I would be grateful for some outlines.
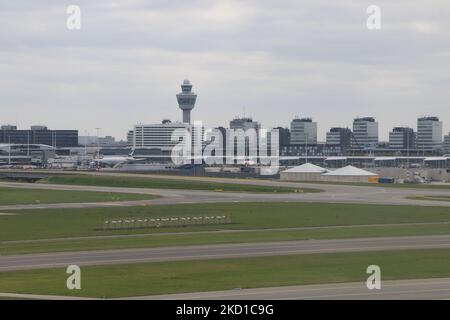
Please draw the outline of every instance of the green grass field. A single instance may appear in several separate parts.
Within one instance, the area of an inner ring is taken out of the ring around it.
[[[146,188],[176,189],[195,190],[207,190],[233,192],[279,192],[283,193],[298,192],[320,192],[320,189],[300,188],[281,187],[231,183],[219,183],[202,181],[153,178],[143,178],[111,176],[107,176],[73,175],[61,175],[57,176],[52,176],[42,180],[38,183],[66,184],[73,185],[106,186],[111,187]]]
[[[231,259],[191,261],[131,264],[125,265],[82,267],[81,290],[70,291],[66,287],[67,273],[61,268],[40,270],[5,272],[0,273],[0,292],[63,295],[106,298],[188,292],[223,290],[241,288],[263,287],[325,283],[336,283],[360,281],[364,282],[367,278],[366,270],[369,265],[380,265],[382,280],[450,277],[450,250],[434,249],[432,250],[417,250],[356,253],[317,254]]]
[[[139,194],[103,192],[81,191],[48,190],[43,190],[12,188],[0,188],[0,205],[31,204],[69,203],[92,202],[126,201],[127,200],[143,200],[156,198],[158,196]]]
[[[320,229],[302,230],[266,231],[221,233],[214,234],[198,232],[189,234],[157,235],[150,234],[135,237],[99,238],[93,238],[21,242],[6,242],[0,243],[0,255],[12,255],[32,253],[97,250],[143,248],[171,246],[179,246],[213,244],[283,241],[319,239],[330,239],[399,236],[438,235],[450,235],[450,224],[438,224],[436,225],[374,226],[349,228],[339,227]]]
[[[410,235],[450,234],[450,211],[444,207],[392,206],[345,204],[294,203],[219,203],[215,204],[192,204],[132,207],[124,208],[116,207],[76,209],[49,209],[10,211],[17,215],[0,215],[0,254],[8,254],[76,250],[84,250],[147,247],[217,243],[232,243],[243,242],[341,238]],[[191,216],[201,214],[231,214],[235,223],[224,225],[209,225],[178,228],[96,231],[105,218],[120,217],[138,217]],[[310,227],[328,227],[330,228],[297,230],[283,228],[308,228]],[[388,224],[409,224],[412,223],[437,223],[417,225],[398,225],[388,226]],[[16,242],[10,241],[31,240],[37,239],[53,239],[44,241]],[[222,230],[237,230],[237,232],[225,232],[207,233]],[[68,237],[93,237],[82,239],[63,239]],[[120,237],[123,235],[142,235],[133,237]],[[369,226],[379,223],[386,226]],[[111,235],[117,238],[100,238]],[[282,228],[281,230],[269,230],[274,228]],[[349,229],[345,226],[356,226]]]

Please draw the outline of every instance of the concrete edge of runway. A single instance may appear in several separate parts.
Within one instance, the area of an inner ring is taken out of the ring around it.
[[[54,295],[18,293],[8,292],[0,292],[0,300],[7,299],[58,300],[179,300],[268,300],[384,300],[415,300],[420,299],[425,300],[450,299],[450,278],[423,278],[421,279],[382,280],[380,290],[369,290],[364,281],[358,282],[329,283],[265,287],[247,288],[239,288],[228,290],[211,291],[178,293],[141,296],[133,296],[107,299],[99,298]]]
[[[450,298],[450,278],[424,278],[422,279],[381,280],[381,289],[368,289],[365,282],[366,281],[356,282],[330,283],[266,287],[256,288],[239,288],[227,290],[168,294],[119,298],[125,300],[306,300],[360,300],[375,299],[379,300],[426,299],[446,299]]]

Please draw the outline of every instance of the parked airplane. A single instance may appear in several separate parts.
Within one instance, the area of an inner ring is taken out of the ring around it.
[[[103,166],[114,167],[120,164],[127,163],[133,163],[146,160],[143,158],[136,158],[133,156],[128,155],[130,156],[104,156],[101,158],[96,158],[92,160],[91,165],[94,166]]]

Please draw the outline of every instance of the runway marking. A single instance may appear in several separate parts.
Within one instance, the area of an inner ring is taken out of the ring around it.
[[[4,297],[5,298],[10,298],[27,299],[48,300],[99,300],[95,298],[82,297],[68,296],[42,295],[34,294],[26,294],[10,293],[6,293],[0,292],[0,298]]]
[[[280,287],[248,288],[236,290],[208,291],[202,292],[182,293],[172,294],[154,295],[139,297],[131,297],[128,299],[168,299],[175,300],[180,299],[184,300],[203,299],[238,299],[241,297],[244,299],[267,299],[259,297],[266,295],[277,295],[281,294],[298,293],[298,297],[276,298],[270,297],[270,299],[282,300],[285,299],[310,299],[316,296],[300,296],[301,292],[306,293],[316,291],[338,291],[358,289],[368,291],[364,281],[357,283],[341,283],[319,284],[309,284]],[[411,287],[419,285],[425,286],[430,285],[450,285],[450,278],[431,278],[429,279],[416,279],[386,280],[383,284],[383,289],[387,288],[406,287]],[[443,289],[420,290],[423,292],[428,291],[434,292],[439,291],[450,291],[450,287]],[[328,295],[321,295],[316,297],[330,296],[331,297],[338,297],[346,294],[330,294]],[[395,294],[395,291],[385,291],[380,294]],[[416,290],[412,291],[398,291],[401,292],[410,293],[419,292]],[[353,293],[348,295],[359,295],[359,293]]]
[[[432,245],[423,245],[419,247],[405,245],[393,247],[370,247],[348,248],[334,248],[288,250],[280,252],[277,247],[256,252],[251,252],[239,253],[235,252],[231,253],[223,252],[219,254],[190,255],[158,257],[130,258],[115,257],[107,256],[96,260],[82,261],[84,257],[76,257],[70,261],[70,255],[60,257],[66,261],[63,262],[52,262],[28,265],[0,267],[0,270],[12,271],[15,270],[47,268],[55,268],[61,266],[66,266],[69,261],[75,262],[79,265],[101,265],[122,264],[144,262],[182,261],[197,260],[211,260],[218,259],[247,257],[270,256],[290,255],[297,254],[299,255],[315,253],[357,252],[364,251],[389,251],[405,249],[419,249],[445,247],[450,247],[450,244]],[[9,263],[20,262],[24,259],[17,257],[10,259],[5,258],[5,262]],[[34,261],[44,257],[34,257]],[[120,254],[120,252],[113,252],[110,254]],[[78,254],[74,252],[72,255]]]
[[[392,245],[396,242],[401,242],[407,245],[410,241],[413,245],[420,239],[420,246],[424,246],[426,241],[432,243],[428,245],[434,246],[433,242],[440,241],[444,239],[449,239],[449,243],[437,244],[444,246],[450,245],[450,240],[448,235],[431,235],[433,236],[405,237],[381,237],[359,238],[334,239],[330,240],[326,239],[318,240],[304,240],[290,241],[268,242],[234,243],[228,243],[208,245],[171,246],[164,247],[144,248],[136,248],[112,250],[98,250],[75,252],[40,253],[16,256],[12,255],[2,256],[5,258],[21,258],[29,256],[38,257],[79,255],[81,254],[90,255],[95,253],[100,254],[105,254],[113,252],[128,253],[144,253],[150,250],[154,252],[164,251],[189,250],[201,250],[210,249],[233,250],[237,248],[253,247],[255,249],[263,248],[265,246],[269,246],[273,249],[297,248],[306,245],[311,248],[328,244],[332,245],[347,244],[353,245],[355,242],[368,243],[371,248],[377,248],[370,245],[374,241]]]
[[[406,294],[429,293],[445,292],[449,292],[450,294],[450,288],[446,288],[448,289],[436,289],[424,290],[402,291],[393,291],[387,292],[379,291],[375,291],[367,293],[358,292],[346,294],[327,295],[309,296],[290,297],[289,299],[303,299],[301,300],[310,299],[315,299],[328,298],[335,297],[333,298],[346,297],[355,296],[357,300],[357,296],[362,296],[383,295],[387,295],[391,294],[393,295]],[[277,300],[283,300],[281,299],[274,299]]]

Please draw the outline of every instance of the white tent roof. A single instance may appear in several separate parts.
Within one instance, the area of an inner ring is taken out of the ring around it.
[[[344,167],[328,173],[323,174],[329,176],[377,176],[377,174],[361,169],[349,165],[349,166]]]
[[[306,163],[301,165],[300,166],[294,167],[284,171],[282,172],[295,173],[324,173],[329,171],[326,169],[310,163]]]

